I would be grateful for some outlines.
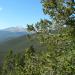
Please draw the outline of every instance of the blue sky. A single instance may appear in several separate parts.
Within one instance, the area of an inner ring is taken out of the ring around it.
[[[42,0],[0,0],[0,29],[6,28],[9,27],[17,26],[22,27],[20,26],[25,27],[26,27],[27,24],[30,24],[35,23],[41,19],[42,18],[48,18],[48,16],[44,15],[42,10],[42,6],[40,2]]]

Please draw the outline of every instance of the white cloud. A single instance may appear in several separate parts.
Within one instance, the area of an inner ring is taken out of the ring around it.
[[[4,9],[0,7],[0,11],[2,11]]]

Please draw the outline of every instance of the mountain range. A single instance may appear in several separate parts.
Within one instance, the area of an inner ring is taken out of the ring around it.
[[[22,27],[10,27],[2,30],[5,30],[3,31],[15,32],[27,32],[27,29]]]
[[[0,30],[0,43],[1,43],[10,39],[18,37],[29,34],[29,33],[26,28],[16,27],[11,27],[9,28],[8,28]]]

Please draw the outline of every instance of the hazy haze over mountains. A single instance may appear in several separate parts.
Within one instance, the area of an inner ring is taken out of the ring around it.
[[[6,31],[15,32],[27,32],[27,29],[22,27],[10,27],[2,30]]]
[[[11,27],[9,28],[8,28],[0,30],[0,43],[8,40],[13,38],[22,36],[28,34],[28,32],[26,28],[18,27]]]

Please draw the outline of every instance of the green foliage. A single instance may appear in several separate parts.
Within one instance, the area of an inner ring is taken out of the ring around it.
[[[73,28],[73,32],[71,32],[73,36],[75,34],[73,33],[75,29],[75,25],[74,27],[75,23],[75,0],[41,0],[41,1],[43,8],[44,13],[49,15],[51,18],[56,20],[58,24],[59,23],[62,23],[62,25],[69,25]]]
[[[47,50],[45,52],[40,51],[40,53],[35,52],[34,50],[35,50],[33,46],[29,47],[31,48],[25,49],[25,51],[21,54],[22,53],[17,54],[13,54],[13,53],[11,50],[6,57],[5,62],[4,60],[2,71],[2,75],[74,75],[75,73],[75,49],[74,45],[75,45],[70,35],[68,34],[54,34],[52,35],[47,35],[49,36],[45,38],[46,40],[44,42],[45,46],[47,46]]]
[[[33,25],[34,24],[30,25],[27,24],[28,31],[35,31],[35,29]]]
[[[33,26],[34,25],[28,25],[28,30],[31,31],[35,31],[37,33],[41,33],[39,32],[44,33],[45,32],[46,33],[47,32],[48,34],[48,28],[50,28],[50,25],[53,23],[51,21],[44,19],[45,20],[42,19],[38,22]]]

